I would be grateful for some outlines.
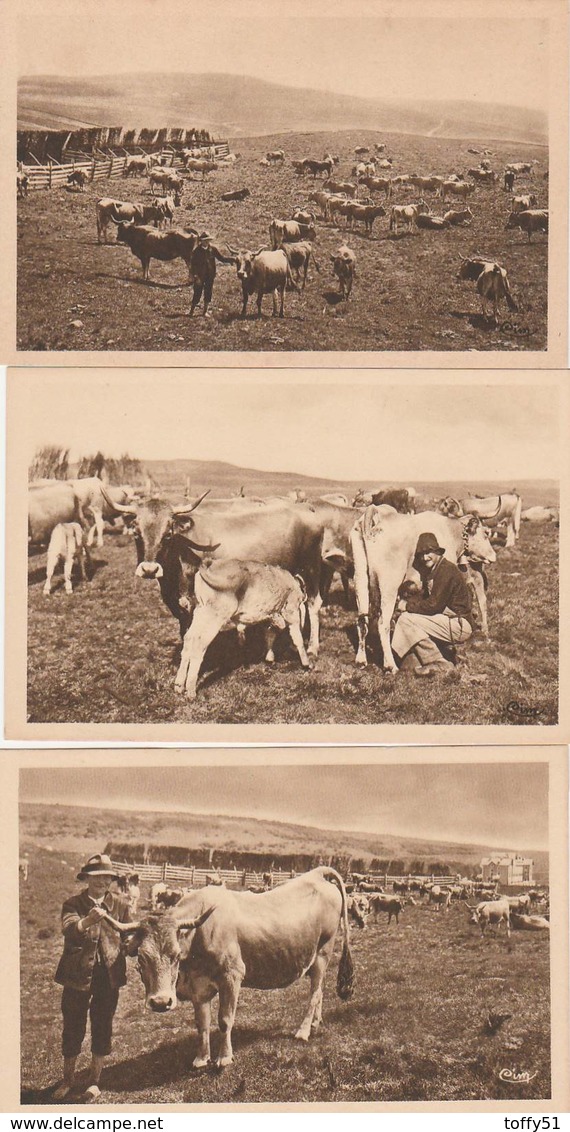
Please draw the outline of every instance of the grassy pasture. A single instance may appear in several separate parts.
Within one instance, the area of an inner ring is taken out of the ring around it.
[[[157,583],[135,580],[136,551],[129,535],[106,535],[104,548],[93,550],[95,572],[89,585],[79,584],[71,597],[65,595],[60,574],[51,597],[43,596],[46,554],[29,558],[28,617],[28,718],[30,722],[85,723],[313,723],[400,723],[553,724],[558,717],[558,531],[551,525],[524,524],[515,548],[499,550],[497,563],[489,569],[488,611],[490,636],[487,641],[477,633],[463,650],[463,661],[446,681],[421,682],[402,675],[395,678],[382,674],[373,638],[368,669],[358,671],[353,663],[356,644],[355,609],[346,610],[338,583],[321,615],[321,651],[314,670],[306,673],[284,634],[278,639],[275,665],[264,665],[263,634],[251,629],[244,654],[240,650],[235,633],[223,632],[208,649],[195,703],[174,694],[174,679],[180,656],[178,625],[161,601]],[[524,717],[506,708],[513,700],[538,712]]]
[[[503,191],[501,177],[494,187],[477,187],[469,202],[476,217],[471,228],[389,234],[388,217],[377,219],[370,239],[357,229],[345,237],[357,256],[357,276],[350,303],[336,302],[337,281],[332,278],[330,256],[345,239],[344,229],[318,221],[315,250],[321,274],[312,265],[305,293],[287,295],[284,320],[272,320],[270,296],[265,297],[262,318],[257,320],[252,299],[246,319],[240,319],[241,289],[234,267],[218,265],[212,317],[188,319],[190,296],[184,264],[151,263],[151,284],[143,284],[140,265],[124,245],[97,243],[95,216],[96,199],[105,196],[131,201],[151,199],[147,179],[97,181],[82,194],[61,189],[34,192],[18,203],[18,348],[29,350],[299,351],[544,350],[547,344],[547,238],[538,233],[529,246],[525,232],[504,230],[511,196]],[[239,160],[234,167],[216,171],[205,183],[188,178],[176,224],[210,231],[225,252],[225,244],[254,250],[268,242],[268,227],[273,217],[287,217],[321,182],[294,174],[290,159],[309,155],[321,158],[327,150],[342,156],[334,176],[350,177],[355,143],[372,145],[381,136],[370,131],[343,131],[336,133],[278,135],[238,140]],[[468,152],[469,140],[393,134],[386,147],[394,162],[392,173],[463,173],[481,158]],[[502,307],[498,327],[483,319],[474,285],[456,281],[460,255],[479,253],[506,266],[519,313],[513,315]],[[490,142],[492,166],[500,175],[507,161],[540,159],[536,177],[516,180],[515,192],[536,192],[541,208],[548,205],[547,152],[543,147],[500,141]],[[273,148],[284,148],[287,156],[284,167],[261,168],[258,160]],[[252,194],[245,202],[221,202],[221,193],[248,186]],[[417,191],[398,190],[392,204],[418,199]],[[447,209],[432,193],[426,196],[434,212],[440,215]]]
[[[181,1004],[175,1012],[158,1017],[144,1010],[141,984],[133,961],[129,961],[128,986],[122,991],[115,1026],[115,1050],[102,1079],[103,1102],[114,1105],[177,1103],[361,1102],[547,1099],[550,1093],[549,940],[541,933],[514,932],[509,943],[502,932],[481,937],[477,928],[469,925],[466,907],[454,905],[447,916],[420,905],[406,907],[397,927],[382,921],[351,933],[356,986],[353,999],[345,1004],[335,997],[334,987],[340,950],[338,945],[329,971],[321,1032],[306,1045],[293,1040],[309,991],[303,980],[281,992],[241,991],[234,1035],[234,1064],[223,1072],[190,1070],[196,1038],[191,1005]],[[63,857],[54,834],[51,850],[33,849],[28,883],[21,883],[21,992],[22,1104],[51,1104],[51,1090],[60,1077],[60,990],[52,980],[61,947],[59,914],[63,897],[75,891],[74,875],[84,858],[79,853]],[[493,1036],[486,1032],[487,1011],[513,1015]],[[526,1084],[500,1080],[500,1070],[527,1071],[532,1079]],[[213,1032],[213,1056],[219,1041]],[[89,1059],[87,1041],[82,1061]]]

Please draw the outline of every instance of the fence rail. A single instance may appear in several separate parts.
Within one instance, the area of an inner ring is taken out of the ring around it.
[[[90,182],[105,179],[123,178],[126,165],[135,155],[127,153],[121,155],[112,153],[104,154],[99,151],[97,157],[81,154],[69,154],[70,160],[63,163],[51,160],[46,164],[19,163],[18,168],[28,176],[28,190],[60,188],[66,185],[69,174],[81,170],[85,172]],[[168,168],[179,170],[185,168],[182,159],[178,152],[167,146],[164,150],[151,155],[166,159]],[[214,148],[216,157],[221,158],[229,154],[229,146],[227,142],[220,142],[204,147],[204,151]],[[140,157],[152,156],[141,151]]]

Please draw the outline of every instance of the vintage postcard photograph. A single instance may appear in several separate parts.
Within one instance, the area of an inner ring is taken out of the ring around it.
[[[408,371],[372,383],[354,370],[318,383],[307,373],[269,383],[260,371],[207,373],[171,371],[10,371],[8,386],[8,510],[7,707],[8,737],[204,739],[232,733],[238,742],[270,735],[327,739],[326,727],[362,728],[365,739],[404,737],[403,727],[430,728],[439,741],[455,725],[559,734],[559,551],[561,488],[568,457],[560,452],[560,428],[568,410],[568,392],[556,375],[509,384],[497,373],[474,385],[461,376],[422,379]]]
[[[305,1105],[474,1106],[482,1110],[566,1106],[567,1094],[567,1030],[566,753],[563,748],[494,749],[322,750],[256,752],[233,757],[219,750],[211,763],[204,751],[186,752],[83,752],[80,767],[74,751],[20,755],[19,794],[20,1003],[21,1035],[20,1072],[12,1055],[14,1106],[97,1105]]]
[[[10,361],[49,352],[61,361],[97,362],[102,352],[124,365],[125,353],[182,365],[220,358],[236,366],[245,352],[274,365],[286,354],[290,364],[340,364],[355,357],[370,364],[411,364],[538,366],[566,365],[567,225],[567,5],[561,0],[458,5],[447,0],[408,0],[397,7],[360,0],[348,11],[339,3],[292,4],[278,14],[254,0],[215,0],[204,13],[193,1],[165,0],[159,22],[153,0],[124,0],[119,14],[111,0],[33,0],[8,6],[12,68],[10,146],[17,128],[17,175],[9,190],[17,199],[17,302],[10,334]]]

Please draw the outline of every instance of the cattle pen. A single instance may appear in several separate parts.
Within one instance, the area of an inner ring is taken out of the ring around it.
[[[130,863],[113,860],[113,866],[119,875],[137,874],[141,882],[155,883],[159,882],[181,884],[189,888],[197,888],[205,886],[208,882],[208,878],[214,874],[228,887],[244,888],[260,882],[261,875],[259,870],[238,868],[232,869],[185,867],[165,863],[161,864]],[[367,873],[367,880],[371,883],[383,888],[396,882],[402,883],[411,879],[427,883],[450,884],[456,881],[456,875],[439,875],[435,874],[415,876]],[[277,869],[270,872],[270,886],[275,887],[299,875],[301,871]]]

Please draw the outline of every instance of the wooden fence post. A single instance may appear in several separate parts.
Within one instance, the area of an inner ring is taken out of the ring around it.
[[[48,186],[51,190],[52,184],[52,165],[51,160],[50,158],[48,165]]]

